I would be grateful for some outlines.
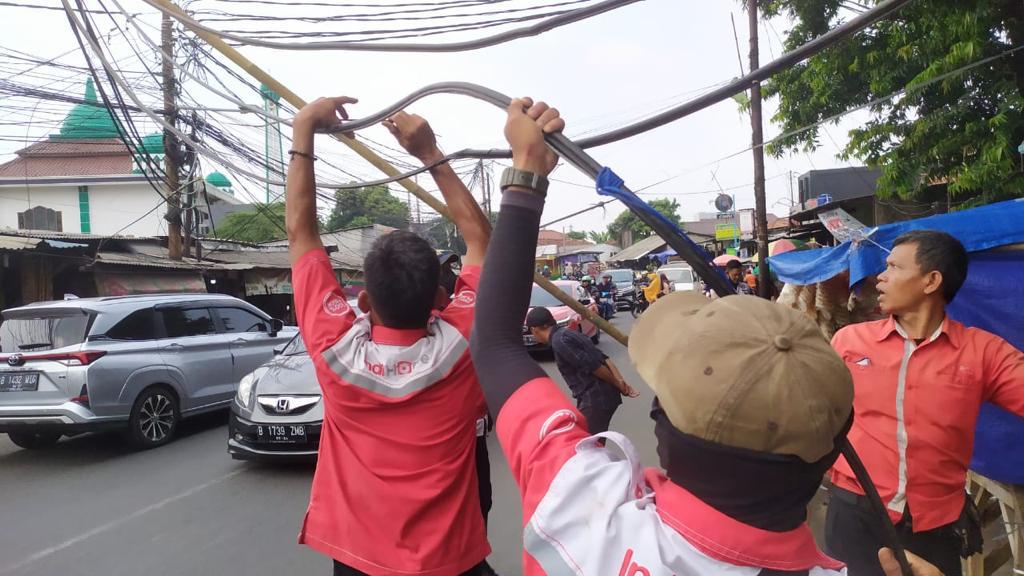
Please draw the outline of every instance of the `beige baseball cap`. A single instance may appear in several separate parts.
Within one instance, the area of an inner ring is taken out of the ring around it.
[[[639,319],[630,334],[629,355],[639,373],[653,390],[670,421],[679,431],[715,443],[764,452],[795,455],[808,462],[815,462],[834,450],[834,440],[846,423],[852,410],[853,388],[850,372],[810,319],[791,308],[753,296],[731,296],[712,301],[695,292],[675,292],[654,303]]]

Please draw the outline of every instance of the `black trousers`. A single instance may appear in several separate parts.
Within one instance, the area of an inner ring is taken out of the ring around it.
[[[878,560],[878,550],[886,545],[879,518],[862,503],[854,502],[853,493],[835,487],[828,507],[825,532],[826,551],[830,556],[847,564],[849,576],[884,576]],[[946,576],[961,576],[960,541],[949,525],[915,534],[905,522],[899,522],[896,527],[901,542],[905,548],[936,566]]]
[[[579,409],[586,419],[588,431],[591,435],[606,432],[609,428],[611,420],[618,406],[611,407],[611,408],[588,406],[579,408]]]

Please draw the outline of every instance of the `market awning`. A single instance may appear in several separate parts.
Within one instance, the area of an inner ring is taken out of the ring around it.
[[[896,238],[906,232],[913,230],[935,230],[947,232],[959,240],[968,252],[977,252],[1000,246],[1024,242],[1024,199],[1017,199],[952,213],[883,225],[871,231],[865,239],[845,242],[836,247],[783,253],[769,258],[771,269],[783,282],[801,285],[813,284],[827,280],[846,270],[850,270],[850,286],[855,285],[865,278],[882,272],[885,267],[885,260]]]
[[[614,261],[624,261],[637,260],[653,252],[662,248],[667,244],[665,240],[656,234],[639,241],[617,253],[612,259]]]

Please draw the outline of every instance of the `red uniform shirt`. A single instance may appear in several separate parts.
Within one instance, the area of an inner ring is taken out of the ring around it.
[[[619,449],[600,448],[586,430],[584,419],[549,377],[528,381],[510,397],[498,415],[495,429],[521,493],[524,525],[524,576],[551,574],[589,574],[707,576],[716,574],[755,575],[762,568],[791,571],[807,569],[819,576],[845,574],[842,564],[824,555],[817,547],[807,524],[786,532],[773,532],[749,526],[720,513],[671,481],[658,469],[643,469],[633,445],[613,432],[604,436]]]
[[[481,562],[490,552],[479,502],[475,469],[476,421],[487,411],[468,351],[480,267],[463,267],[452,303],[423,329],[399,330],[370,325],[368,316],[357,316],[347,303],[324,250],[312,250],[292,267],[298,325],[314,364],[324,398],[325,412],[318,459],[310,500],[299,541],[353,568],[374,575],[407,576],[411,575],[444,576],[461,573]]]
[[[915,532],[947,525],[958,518],[963,507],[966,473],[972,454],[976,421],[982,402],[988,401],[1019,415],[1024,415],[1024,354],[996,335],[946,319],[936,333],[919,345],[909,338],[892,317],[885,320],[851,325],[837,332],[831,344],[852,372],[855,390],[854,405],[855,419],[848,437],[866,466],[895,522],[909,506]],[[833,480],[838,487],[864,494],[847,462],[841,458],[833,469]]]

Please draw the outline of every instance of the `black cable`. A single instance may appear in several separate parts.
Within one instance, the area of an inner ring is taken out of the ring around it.
[[[535,24],[471,41],[430,44],[404,43],[369,43],[348,41],[293,43],[266,41],[240,35],[224,33],[203,25],[187,15],[168,8],[154,0],[142,0],[151,6],[161,11],[174,16],[194,30],[199,30],[248,45],[291,50],[324,50],[328,49],[366,51],[409,52],[455,52],[473,50],[495,45],[517,39],[536,35],[634,3],[641,0],[606,0],[596,5],[577,9]]]

